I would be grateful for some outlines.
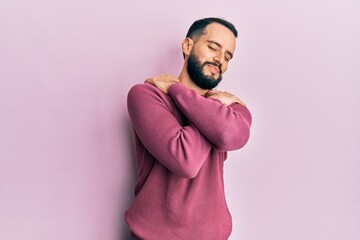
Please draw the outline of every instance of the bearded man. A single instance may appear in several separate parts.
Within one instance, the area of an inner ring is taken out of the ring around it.
[[[240,149],[247,143],[250,134],[251,114],[243,102],[236,96],[228,92],[214,90],[221,80],[235,51],[237,32],[233,24],[221,18],[207,18],[194,21],[182,43],[184,64],[179,76],[162,75],[154,77],[132,87],[128,94],[128,110],[135,133],[137,162],[138,166],[138,178],[135,189],[135,199],[132,205],[125,213],[125,219],[131,231],[131,239],[154,240],[225,240],[230,236],[232,228],[232,219],[225,200],[223,170],[228,151]]]

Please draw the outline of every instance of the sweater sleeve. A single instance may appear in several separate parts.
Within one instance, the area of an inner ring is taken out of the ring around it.
[[[195,177],[205,161],[213,145],[192,125],[181,126],[166,104],[163,98],[166,95],[156,88],[149,84],[138,84],[131,88],[128,94],[127,104],[130,117],[135,131],[146,149],[159,161],[172,172],[176,175],[188,178]]]
[[[174,84],[169,89],[169,94],[182,112],[189,120],[216,148],[226,151],[238,149],[244,146],[247,142],[249,138],[252,119],[251,114],[247,108],[237,103],[234,103],[228,106],[215,99],[207,98],[201,96],[194,91],[180,84]]]

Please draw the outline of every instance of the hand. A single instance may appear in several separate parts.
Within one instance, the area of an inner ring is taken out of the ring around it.
[[[148,80],[145,80],[146,83],[150,83],[152,84],[166,94],[168,93],[168,90],[170,86],[176,83],[177,83],[181,82],[174,76],[166,74],[161,74],[161,75],[147,79]]]
[[[220,100],[220,101],[228,106],[233,103],[236,102],[244,106],[246,106],[246,104],[239,99],[239,98],[232,94],[228,92],[224,91],[218,91],[214,89],[213,90],[209,90],[206,95],[207,98],[212,98]]]

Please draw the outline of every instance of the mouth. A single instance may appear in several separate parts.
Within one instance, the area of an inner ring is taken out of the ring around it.
[[[220,72],[220,68],[215,64],[211,63],[207,63],[207,65],[209,69],[212,74],[219,74]]]

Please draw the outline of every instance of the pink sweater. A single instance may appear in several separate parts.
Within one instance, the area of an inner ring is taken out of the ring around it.
[[[135,85],[128,93],[128,110],[135,132],[137,161],[138,165],[138,179],[135,189],[135,201],[125,214],[125,219],[131,230],[136,236],[143,240],[224,240],[228,238],[232,229],[232,221],[226,202],[224,193],[223,170],[224,161],[227,155],[226,151],[238,149],[245,145],[249,137],[251,121],[251,115],[247,108],[237,103],[227,106],[218,100],[204,97],[180,84],[174,84],[169,89],[168,95],[148,83]]]

